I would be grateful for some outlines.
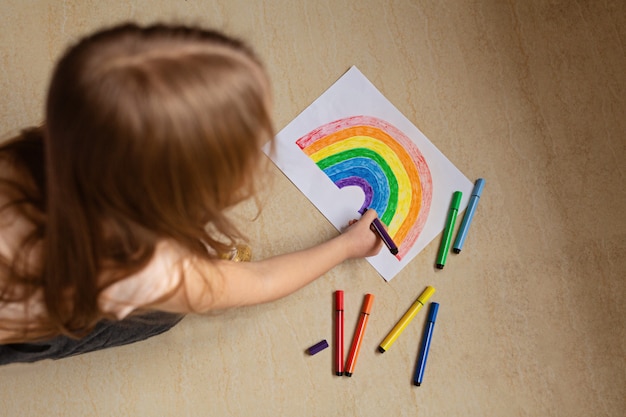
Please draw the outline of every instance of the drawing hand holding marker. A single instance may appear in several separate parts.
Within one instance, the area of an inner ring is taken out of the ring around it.
[[[397,323],[379,346],[378,348],[379,352],[383,353],[390,348],[390,347],[400,335],[417,314],[430,297],[434,294],[435,288],[428,286],[417,299],[409,309]]]
[[[383,242],[387,247],[391,253],[391,254],[396,255],[398,254],[398,248],[394,242],[384,226],[377,216],[373,221],[371,226],[373,231],[377,233]]]
[[[476,182],[471,195],[470,199],[455,241],[453,248],[453,253],[460,253],[464,243],[478,203],[484,187],[485,179],[479,178]]]
[[[441,243],[436,261],[436,267],[439,269],[443,269],[449,250],[452,236],[452,232],[454,227],[462,196],[462,191],[456,191],[453,195],[449,213],[447,219],[446,225],[443,234]]]

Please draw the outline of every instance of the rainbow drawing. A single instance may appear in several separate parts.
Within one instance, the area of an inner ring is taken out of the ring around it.
[[[423,156],[414,142],[398,129],[384,120],[369,116],[353,116],[334,121],[317,128],[298,139],[296,143],[303,152],[314,161],[317,165],[339,189],[354,186],[361,188],[365,196],[360,212],[362,213],[369,208],[375,209],[399,249],[396,257],[400,260],[407,254],[418,238],[426,222],[432,199],[432,180],[430,170]]]

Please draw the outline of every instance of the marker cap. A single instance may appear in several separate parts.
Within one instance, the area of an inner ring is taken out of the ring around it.
[[[439,307],[439,304],[435,302],[432,302],[430,306],[430,310],[429,311],[427,321],[429,322],[433,322],[433,324],[436,320],[437,315]]]
[[[314,355],[325,349],[329,347],[329,343],[325,340],[323,340],[308,348],[307,350],[310,355]]]
[[[361,312],[367,314],[369,314],[374,300],[374,295],[370,294],[366,294]]]
[[[435,292],[436,291],[434,287],[430,286],[428,286],[417,299],[423,306],[428,300]]]
[[[336,310],[344,310],[344,291],[340,290],[339,290],[335,292],[335,298]]]
[[[475,183],[474,190],[473,188],[472,195],[479,197],[481,196],[485,184],[485,180],[481,178],[479,178]]]
[[[460,191],[455,191],[452,198],[451,207],[453,209],[459,209],[462,197],[462,192]]]

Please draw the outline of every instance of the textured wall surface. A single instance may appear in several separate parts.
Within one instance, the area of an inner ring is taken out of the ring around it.
[[[434,270],[438,238],[390,283],[385,283],[365,260],[346,262],[296,294],[274,303],[207,316],[190,316],[170,332],[142,343],[60,361],[0,367],[0,414],[8,416],[62,415],[215,416],[623,416],[626,409],[626,222],[623,213],[626,202],[626,10],[624,1],[486,1],[266,0],[143,0],[113,1],[0,0],[0,133],[4,139],[23,127],[41,122],[46,87],[54,61],[69,43],[97,28],[127,20],[196,23],[221,29],[249,41],[263,59],[273,80],[276,128],[282,128],[354,64],[472,181],[481,176],[488,181],[462,255],[451,255],[444,271]],[[236,209],[248,233],[257,259],[317,243],[338,233],[283,175],[272,166],[260,216],[255,221],[251,203]],[[374,293],[376,299],[354,377],[334,377],[331,349],[309,358],[304,349],[322,339],[332,340],[332,292],[346,290],[346,344],[351,339],[363,293]],[[441,305],[424,384],[417,389],[411,382],[425,316],[423,311],[386,354],[377,354],[376,346],[427,284],[438,288],[433,300]]]

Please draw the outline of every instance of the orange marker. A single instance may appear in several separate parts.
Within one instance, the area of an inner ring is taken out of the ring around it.
[[[361,311],[360,316],[352,342],[345,369],[345,376],[351,377],[355,366],[362,342],[365,330],[374,298],[373,294],[366,294],[364,300]]]

